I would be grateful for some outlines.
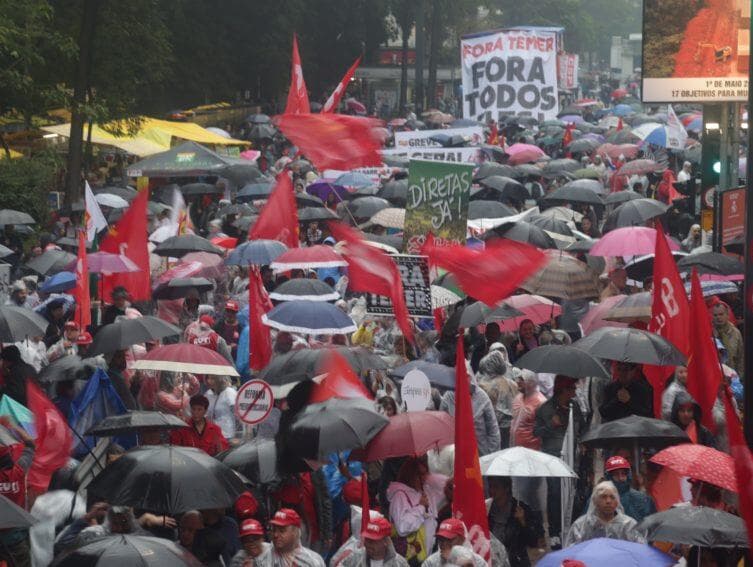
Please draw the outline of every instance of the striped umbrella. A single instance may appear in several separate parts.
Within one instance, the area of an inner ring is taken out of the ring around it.
[[[627,296],[614,306],[605,314],[604,318],[613,321],[628,323],[641,321],[646,323],[651,319],[652,303],[651,292],[643,292]]]
[[[584,263],[562,252],[548,252],[549,260],[547,265],[523,283],[521,287],[530,293],[570,300],[599,297],[599,288],[596,274]]]
[[[734,282],[728,281],[702,281],[701,284],[702,292],[704,297],[734,293],[738,293],[740,289]],[[691,290],[691,284],[687,283],[685,286],[686,293],[690,296]]]

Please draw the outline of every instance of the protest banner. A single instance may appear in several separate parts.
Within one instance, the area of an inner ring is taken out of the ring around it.
[[[576,54],[561,53],[558,57],[558,70],[559,88],[565,90],[571,90],[577,88],[578,84],[579,56]]]
[[[392,257],[398,267],[403,285],[407,310],[410,316],[428,318],[433,317],[430,280],[428,262],[426,256],[402,255],[393,255]],[[367,306],[367,313],[375,315],[393,315],[392,303],[388,297],[374,294],[367,294],[366,298]]]
[[[480,156],[481,149],[477,147],[445,148],[438,147],[436,148],[410,148],[398,149],[392,148],[380,150],[381,156],[392,157],[396,157],[440,162],[477,164],[484,160]]]
[[[555,32],[541,30],[514,29],[464,36],[461,41],[461,58],[463,97],[463,117],[486,123],[490,118],[499,121],[502,117],[513,114],[532,116],[540,121],[556,118],[558,110],[557,59],[557,41]]]
[[[467,228],[467,215],[473,168],[471,164],[443,163],[435,161],[411,160],[409,168],[409,177],[404,228],[404,251],[409,254],[418,253],[428,234],[433,234],[436,242],[450,244],[465,244]]]
[[[415,148],[419,149],[432,148],[441,148],[443,144],[431,138],[440,137],[445,137],[460,136],[469,140],[470,145],[478,145],[484,142],[483,129],[480,125],[470,127],[430,130],[421,130],[413,131],[395,132],[395,149],[408,149]]]

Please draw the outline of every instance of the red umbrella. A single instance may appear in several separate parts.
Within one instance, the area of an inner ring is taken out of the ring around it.
[[[738,491],[733,458],[727,454],[707,446],[686,443],[670,447],[657,453],[650,461],[656,464],[662,465],[682,475],[723,488],[732,492]]]
[[[353,452],[351,459],[371,462],[393,457],[410,456],[421,456],[431,449],[436,449],[454,443],[454,418],[445,412],[437,411],[421,411],[419,412],[407,412],[391,417],[388,425],[383,429],[369,442],[365,448]]]
[[[237,238],[229,237],[215,237],[210,240],[211,243],[222,248],[229,249],[233,249],[236,247],[238,240]]]
[[[289,249],[275,259],[271,266],[274,271],[284,271],[296,269],[339,267],[347,266],[347,263],[341,255],[332,247],[325,245],[316,245],[310,247]]]
[[[646,159],[640,159],[625,163],[615,175],[642,175],[653,172],[660,172],[666,169],[666,166],[663,166],[652,160]]]
[[[148,352],[145,356],[134,363],[133,370],[152,370],[178,372],[184,372],[198,374],[239,376],[233,365],[224,357],[215,351],[199,345],[184,343],[178,343],[158,347]]]
[[[613,100],[617,100],[625,97],[628,95],[628,91],[626,89],[620,88],[615,90],[611,93],[611,97]]]

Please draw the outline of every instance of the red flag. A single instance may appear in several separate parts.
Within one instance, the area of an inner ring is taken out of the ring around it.
[[[436,245],[432,234],[429,234],[420,252],[427,255],[431,264],[438,266],[452,273],[461,288],[469,295],[491,306],[507,297],[526,279],[544,265],[547,258],[543,252],[528,244],[506,239],[498,239],[487,241],[484,250],[471,249],[461,245],[441,246]]]
[[[691,294],[689,314],[689,318],[693,323],[684,330],[689,337],[690,353],[688,365],[687,390],[700,406],[702,411],[702,423],[712,431],[716,428],[712,413],[713,407],[717,398],[719,386],[722,382],[722,372],[707,310],[698,275],[694,267],[691,278]]]
[[[297,36],[294,33],[293,42],[291,68],[291,81],[285,110],[285,114],[293,114],[310,113],[310,107],[307,89],[303,75],[300,55],[298,48]]]
[[[336,111],[343,95],[346,91],[347,87],[353,76],[361,61],[361,57],[360,55],[347,71],[336,88],[324,104],[320,113],[330,113]]]
[[[327,376],[319,383],[314,385],[310,394],[309,403],[316,403],[325,401],[332,398],[349,399],[358,398],[373,399],[373,395],[367,390],[344,357],[338,351],[333,350],[328,353],[327,362],[323,369]]]
[[[370,505],[368,487],[368,479],[366,471],[363,471],[361,478],[361,503],[362,509],[361,528],[361,532],[367,531],[369,520],[370,522]]]
[[[272,308],[271,302],[263,285],[258,268],[251,268],[249,272],[249,346],[250,356],[249,367],[253,370],[260,370],[267,366],[272,356],[272,344],[269,329],[262,321],[262,316]]]
[[[257,221],[249,228],[249,240],[260,239],[278,240],[290,248],[296,248],[299,244],[299,231],[297,210],[293,187],[290,177],[285,171],[278,175],[276,184],[267,202],[262,209]]]
[[[27,404],[34,417],[34,424],[36,431],[36,446],[32,465],[27,476],[27,481],[30,486],[40,493],[46,491],[53,473],[67,464],[72,446],[72,434],[64,418],[55,406],[33,382],[27,380]]]
[[[376,119],[328,113],[326,114],[284,114],[276,117],[275,122],[284,135],[300,149],[320,172],[327,169],[348,170],[359,167],[380,166],[382,161],[379,151],[383,144],[382,122]]]
[[[78,253],[75,273],[76,275],[76,285],[74,289],[74,295],[76,306],[75,320],[80,326],[82,330],[91,324],[91,301],[89,283],[89,277],[86,247],[86,233],[82,230],[78,230]]]
[[[616,131],[621,131],[624,127],[624,125],[621,116],[618,120],[618,125],[617,123]]]
[[[104,297],[108,297],[115,286],[124,286],[135,301],[146,301],[151,299],[149,253],[147,245],[147,211],[148,189],[142,189],[138,194],[117,224],[109,230],[100,247],[101,251],[125,255],[139,267],[141,271],[106,276],[104,280]]]
[[[474,551],[489,561],[490,555],[490,538],[478,452],[470,390],[470,381],[467,373],[463,342],[463,334],[459,333],[456,352],[455,424],[454,495],[452,506],[453,516],[462,520],[468,531],[468,537]]]
[[[396,320],[404,336],[413,344],[413,331],[406,306],[401,275],[394,261],[384,252],[365,243],[358,233],[353,229],[341,223],[335,222],[328,222],[330,230],[333,237],[339,241],[345,241],[347,245],[344,255],[348,263],[349,288],[355,292],[367,292],[390,297]]]
[[[566,148],[573,140],[573,136],[572,132],[576,126],[571,123],[566,126],[565,131],[563,135],[562,144],[563,148]]]
[[[656,238],[653,274],[652,318],[648,325],[648,331],[658,334],[671,342],[685,355],[689,355],[689,338],[688,334],[691,318],[685,289],[667,242],[667,238]],[[653,389],[654,414],[657,418],[661,418],[661,399],[667,379],[673,370],[672,366],[654,366],[644,365],[644,373]],[[663,234],[661,225],[657,223],[657,233]]]
[[[753,456],[746,442],[739,418],[733,406],[731,399],[731,393],[728,389],[723,397],[725,408],[729,445],[729,451],[735,463],[735,470],[738,489],[739,504],[738,509],[746,525],[749,541],[753,536]]]

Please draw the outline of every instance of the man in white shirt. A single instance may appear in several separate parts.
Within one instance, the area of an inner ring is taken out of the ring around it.
[[[678,174],[677,179],[677,183],[684,183],[692,179],[692,165],[689,161],[685,161],[681,170]]]

